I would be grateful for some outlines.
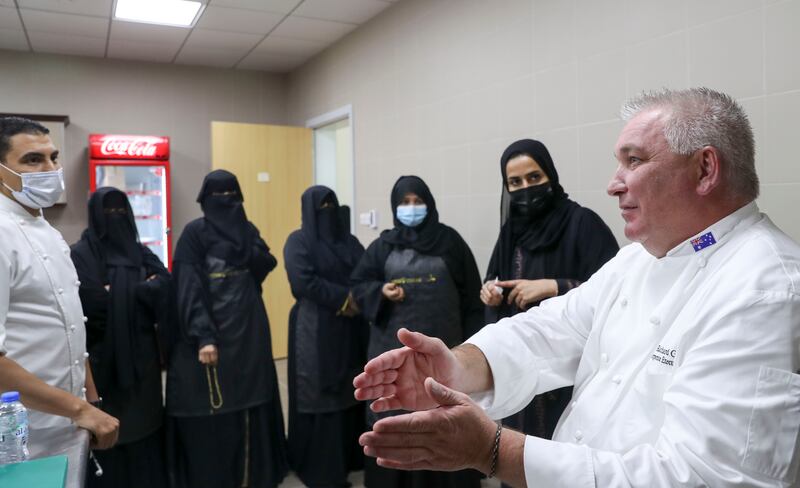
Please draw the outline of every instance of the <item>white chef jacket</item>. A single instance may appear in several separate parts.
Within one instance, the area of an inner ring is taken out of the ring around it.
[[[49,225],[41,215],[34,217],[15,201],[0,193],[0,351],[45,382],[80,397],[84,397],[86,351],[84,318],[78,293],[79,283],[76,271],[70,257],[70,249],[59,232]],[[71,423],[69,419],[30,410],[29,415],[30,425],[38,429]]]
[[[661,258],[654,258],[639,244],[628,245],[583,285],[528,311],[487,326],[467,341],[483,350],[494,377],[494,391],[474,397],[493,419],[503,418],[524,408],[536,394],[574,384],[573,400],[560,419],[552,441],[527,436],[524,449],[524,468],[528,486],[603,487],[799,486],[798,466],[800,455],[800,359],[800,248],[751,203],[722,219],[695,237],[711,234],[716,242],[696,252],[689,238]]]

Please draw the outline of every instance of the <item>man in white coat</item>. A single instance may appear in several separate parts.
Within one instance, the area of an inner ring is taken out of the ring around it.
[[[464,344],[449,351],[439,340],[402,329],[398,335],[406,347],[385,353],[369,362],[354,382],[358,399],[375,399],[372,410],[406,409],[415,412],[382,420],[360,438],[366,454],[377,458],[378,465],[400,469],[478,469],[515,486],[628,487],[713,486],[786,487],[800,484],[800,247],[780,230],[755,205],[758,190],[752,130],[741,107],[727,95],[703,88],[645,94],[627,103],[622,111],[626,124],[614,148],[619,164],[608,186],[609,195],[618,199],[628,238],[635,242],[622,250],[581,287],[525,312],[486,327]],[[521,409],[537,394],[574,384],[573,401],[561,418],[552,442],[502,428],[495,421]]]
[[[0,122],[0,391],[19,391],[23,404],[30,409],[30,423],[36,430],[73,424],[91,431],[93,448],[110,448],[116,441],[119,425],[118,420],[87,402],[85,398],[97,397],[87,362],[84,319],[78,292],[79,284],[68,246],[59,232],[49,225],[42,215],[42,209],[53,205],[64,190],[63,170],[58,160],[58,151],[48,134],[48,129],[33,121],[16,117],[1,117]]]

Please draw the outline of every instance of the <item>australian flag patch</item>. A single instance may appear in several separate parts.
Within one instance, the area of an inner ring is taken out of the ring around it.
[[[697,252],[716,243],[716,241],[712,233],[709,232],[691,240],[691,243],[693,247],[695,252]]]

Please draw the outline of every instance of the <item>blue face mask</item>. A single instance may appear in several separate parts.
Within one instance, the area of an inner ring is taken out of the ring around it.
[[[397,207],[396,212],[397,219],[403,224],[409,227],[415,227],[424,221],[427,215],[427,205],[402,205]]]

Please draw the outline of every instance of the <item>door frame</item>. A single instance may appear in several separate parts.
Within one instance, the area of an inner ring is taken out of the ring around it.
[[[356,209],[357,196],[356,161],[356,155],[354,139],[355,131],[355,127],[352,104],[348,104],[333,110],[311,118],[305,122],[305,127],[313,130],[312,145],[312,155],[313,159],[312,176],[314,182],[316,185],[316,130],[327,125],[347,119],[349,120],[351,136],[350,138],[352,166],[351,178],[352,182],[353,200],[350,219],[351,223],[351,233],[355,232],[356,223],[354,218],[357,214]]]

